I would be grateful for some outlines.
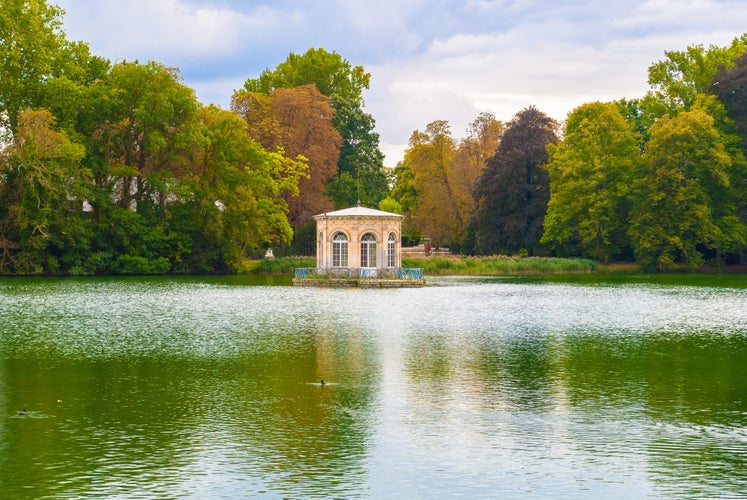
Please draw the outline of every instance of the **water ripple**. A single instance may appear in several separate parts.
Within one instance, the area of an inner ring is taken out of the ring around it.
[[[747,490],[747,289],[639,284],[585,285],[517,279],[431,278],[424,289],[376,290],[309,289],[284,286],[239,286],[227,279],[0,280],[0,417],[0,476],[1,496],[162,498],[167,497],[482,497],[735,497]],[[29,418],[16,415],[23,406],[30,410]]]

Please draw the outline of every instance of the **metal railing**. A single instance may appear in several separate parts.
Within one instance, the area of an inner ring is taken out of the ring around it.
[[[326,269],[314,268],[295,268],[295,279],[377,279],[384,280],[388,279],[407,280],[424,280],[424,273],[422,268],[330,268]]]

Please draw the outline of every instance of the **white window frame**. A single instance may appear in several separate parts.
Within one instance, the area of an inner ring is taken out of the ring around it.
[[[396,268],[396,237],[394,233],[390,233],[388,237],[388,243],[387,247],[388,251],[387,258],[387,263],[389,268]]]
[[[362,268],[376,268],[376,264],[377,242],[375,234],[369,232],[362,236],[360,245],[360,259]]]
[[[338,231],[333,235],[332,242],[332,268],[343,268],[348,267],[348,237],[344,232]]]

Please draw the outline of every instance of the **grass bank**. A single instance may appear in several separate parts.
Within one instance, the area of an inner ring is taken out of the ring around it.
[[[423,268],[426,275],[492,275],[515,274],[549,274],[572,273],[590,273],[598,270],[598,264],[594,261],[586,259],[575,259],[540,257],[485,256],[481,257],[452,256],[447,257],[403,258],[402,267]]]
[[[423,268],[426,275],[481,275],[589,273],[599,270],[596,262],[588,259],[574,259],[539,257],[525,257],[497,256],[477,257],[451,256],[447,257],[403,258],[401,267],[412,268]],[[274,259],[267,259],[246,262],[241,272],[253,274],[293,274],[295,268],[310,268],[316,266],[316,260],[312,257],[279,257]]]
[[[423,268],[426,275],[488,275],[511,274],[549,274],[572,273],[589,273],[599,270],[596,262],[586,259],[572,259],[537,257],[524,258],[505,256],[473,257],[451,256],[449,257],[403,258],[402,267],[411,268]],[[316,266],[316,260],[312,257],[279,257],[274,259],[265,259],[246,262],[241,272],[252,274],[293,274],[295,268],[310,268]]]

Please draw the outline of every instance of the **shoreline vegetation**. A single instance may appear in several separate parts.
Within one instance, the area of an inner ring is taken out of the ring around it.
[[[422,268],[426,276],[469,275],[473,276],[510,275],[562,274],[646,274],[636,263],[623,263],[601,264],[589,259],[575,258],[500,256],[452,256],[408,257],[402,259],[402,267],[411,268]],[[315,267],[316,261],[314,257],[298,256],[246,261],[239,274],[293,274],[295,268],[306,268]],[[690,267],[680,267],[673,272],[681,273],[703,273],[738,274],[747,273],[747,266],[701,266],[696,268]]]
[[[671,52],[648,68],[651,90],[641,98],[585,103],[572,110],[561,123],[530,104],[504,123],[488,110],[479,114],[460,138],[453,135],[448,120],[436,119],[411,134],[401,162],[385,167],[374,117],[366,112],[364,95],[373,76],[334,51],[313,47],[245,80],[242,87],[231,92],[229,109],[201,102],[175,67],[156,62],[114,61],[91,53],[88,43],[66,39],[63,9],[49,1],[9,0],[0,9],[0,173],[0,276],[97,276],[291,274],[296,267],[314,267],[314,259],[255,263],[271,245],[280,256],[314,255],[316,243],[313,215],[360,205],[403,215],[403,247],[420,246],[454,251],[454,257],[404,253],[403,267],[422,268],[427,275],[618,274],[630,272],[745,273],[730,266],[703,266],[702,262],[747,263],[747,113],[744,106],[747,82],[747,32],[723,47],[698,45]],[[598,264],[635,259],[629,267]],[[549,254],[563,258],[525,257]]]
[[[402,267],[409,268],[423,268],[425,275],[490,275],[513,274],[566,274],[591,273],[599,270],[600,266],[594,261],[587,259],[539,257],[489,256],[478,257],[463,256],[442,257],[402,258]],[[245,263],[243,272],[254,274],[292,274],[295,268],[310,267],[315,267],[317,261],[312,257],[281,257],[273,259],[264,259],[260,261],[249,261]]]

